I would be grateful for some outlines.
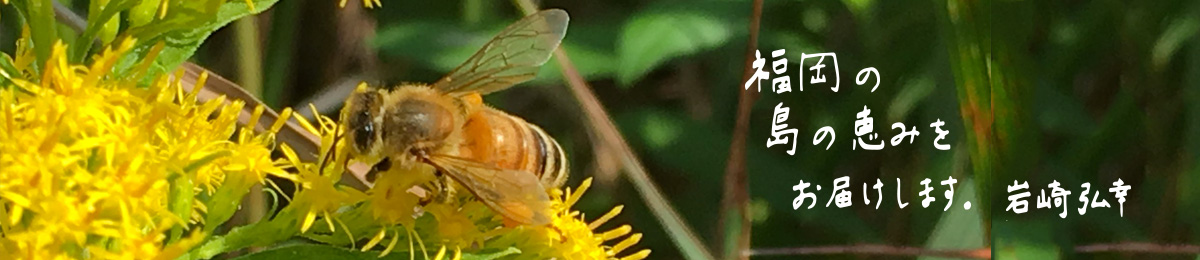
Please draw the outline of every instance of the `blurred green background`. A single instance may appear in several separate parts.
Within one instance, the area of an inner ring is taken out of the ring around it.
[[[791,64],[787,73],[798,83],[800,53],[837,52],[843,83],[839,93],[815,87],[782,95],[766,92],[753,108],[748,147],[754,247],[785,247],[866,243],[973,249],[987,246],[978,198],[972,211],[960,209],[970,174],[952,73],[939,18],[945,10],[934,2],[765,1],[759,48],[766,57],[774,49],[786,49]],[[713,250],[719,249],[718,207],[743,70],[751,9],[751,1],[544,1],[541,7],[567,9],[572,19],[563,46],[663,190],[689,224]],[[334,101],[324,113],[331,114],[345,94],[321,94],[326,90],[341,87],[343,92],[362,80],[378,86],[434,81],[464,60],[503,27],[522,16],[511,2],[474,0],[433,3],[418,1],[386,1],[381,9],[361,9],[353,3],[345,9],[332,8],[332,2],[310,1],[283,1],[260,19],[264,32],[266,100],[282,106],[295,106],[326,98]],[[654,250],[653,259],[679,259],[683,257],[629,183],[619,175],[620,163],[603,147],[593,147],[583,113],[562,80],[554,61],[546,65],[536,81],[488,96],[486,101],[543,127],[566,147],[573,166],[571,185],[594,175],[600,184],[580,206],[587,215],[597,215],[619,203],[628,207],[615,222],[629,223],[646,235],[641,245]],[[797,194],[789,188],[802,180],[824,185],[818,206],[828,200],[833,178],[850,175],[856,196],[865,180],[884,179],[884,205],[878,210],[861,204],[847,209],[823,208],[793,210],[790,203]],[[923,131],[913,144],[870,152],[849,150],[855,115],[864,106],[870,106],[880,138],[891,138],[891,123],[902,122]],[[238,75],[236,31],[228,30],[207,42],[197,61],[225,75]],[[773,106],[781,101],[793,109],[789,123],[801,132],[797,154],[789,157],[782,148],[765,148]],[[925,210],[914,204],[919,180],[933,178],[939,200]],[[878,91],[854,86],[854,72],[872,66],[882,72]],[[951,175],[960,181],[955,207],[944,215],[943,187],[935,183]],[[811,145],[811,134],[826,125],[836,128],[839,139],[831,150]],[[932,148],[933,132],[927,125],[939,118],[947,122],[949,152]],[[896,177],[901,179],[908,208],[900,209],[894,205]],[[294,30],[290,38],[286,38],[277,30]],[[273,95],[271,84],[284,85]]]
[[[771,62],[770,51],[786,49],[794,92],[779,95],[765,90],[752,108],[747,148],[752,220],[752,248],[782,248],[832,245],[881,244],[939,249],[977,249],[992,245],[997,258],[1138,258],[1138,254],[1074,254],[1074,245],[1137,240],[1165,244],[1196,243],[1200,233],[1195,227],[1200,211],[1200,103],[1200,1],[948,1],[798,0],[764,2],[757,48]],[[751,1],[620,0],[614,1],[543,1],[542,8],[563,8],[572,18],[563,46],[674,207],[714,251],[724,231],[718,226],[723,177],[735,121],[751,18]],[[382,8],[365,9],[355,0],[342,9],[330,0],[284,0],[258,17],[238,22],[213,34],[192,60],[259,93],[274,108],[314,104],[332,117],[352,87],[363,80],[375,86],[434,81],[464,60],[499,30],[522,16],[511,2],[486,0],[432,1],[384,1]],[[653,259],[683,258],[633,187],[619,173],[621,165],[611,147],[595,146],[582,110],[563,82],[556,63],[549,62],[535,81],[485,97],[489,103],[543,127],[565,147],[572,164],[571,187],[591,176],[599,183],[578,206],[588,215],[597,216],[617,204],[627,207],[614,222],[631,224],[646,236],[639,246],[654,249]],[[1033,194],[1055,179],[1073,192],[1069,205],[1078,207],[1079,184],[1086,182],[1106,190],[1117,177],[1133,186],[1121,218],[1113,207],[1059,219],[1057,210],[1035,209],[1019,216],[1003,210],[1008,203],[1004,187],[1016,180],[1030,182]],[[855,114],[868,106],[880,139],[890,139],[895,133],[890,124],[900,122],[921,132],[914,142],[878,151],[851,150]],[[836,52],[842,81],[840,92],[810,86],[798,91],[801,53]],[[800,131],[796,155],[787,155],[781,146],[766,148],[774,106],[781,102],[792,109],[788,124]],[[855,206],[843,209],[824,206],[836,177],[849,176]],[[816,208],[793,210],[789,205],[798,194],[789,188],[801,181],[822,185]],[[9,52],[19,31],[10,6],[3,6],[0,48]],[[883,206],[862,204],[862,184],[883,180]],[[854,85],[854,73],[869,66],[879,70],[879,90]],[[822,126],[833,126],[838,136],[832,148],[811,144],[813,133]],[[946,121],[948,151],[934,150],[932,121]],[[944,213],[941,180],[957,178],[955,204]],[[928,208],[920,208],[920,180],[931,178],[937,200]],[[905,209],[896,206],[896,179],[900,181]],[[86,7],[85,1],[61,1],[68,6]],[[816,258],[859,258],[863,255],[835,255]],[[964,200],[973,202],[972,210],[962,210]]]
[[[1013,135],[1011,156],[1001,159],[1014,166],[1001,171],[993,188],[1002,193],[1005,185],[1013,185],[1013,180],[1028,181],[1035,196],[1055,179],[1072,192],[1069,206],[1079,208],[1083,182],[1091,182],[1093,195],[1099,188],[1113,209],[1091,209],[1081,217],[1074,208],[1065,219],[1059,218],[1060,209],[1033,209],[1019,216],[1007,211],[995,214],[992,222],[994,253],[1001,257],[1045,258],[1061,255],[1071,258],[1112,258],[1197,259],[1196,254],[1074,254],[1077,246],[1132,241],[1167,245],[1196,244],[1200,237],[1196,224],[1200,217],[1200,143],[1200,24],[1200,1],[998,1],[992,5],[993,20],[992,47],[997,55],[992,65],[1002,71],[1003,87],[1011,93],[1016,128],[1033,130]],[[1119,178],[1132,187],[1124,205],[1124,217],[1119,216],[1116,200],[1107,189]],[[993,200],[1007,205],[1006,195],[993,194]]]

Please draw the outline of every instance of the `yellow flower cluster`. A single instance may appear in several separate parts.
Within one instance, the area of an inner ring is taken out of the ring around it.
[[[23,75],[3,75],[10,84],[0,89],[0,233],[0,256],[30,259],[91,258],[98,259],[174,259],[204,238],[203,232],[195,228],[213,217],[206,204],[194,198],[211,195],[224,184],[241,183],[247,187],[261,182],[267,174],[292,177],[270,158],[273,137],[269,134],[255,134],[235,126],[242,102],[225,104],[221,101],[198,103],[194,93],[183,93],[179,81],[166,77],[157,78],[147,87],[138,87],[138,79],[117,79],[110,77],[115,63],[134,46],[132,41],[126,41],[95,57],[91,66],[73,65],[66,62],[66,46],[60,43],[54,46],[51,58],[41,68],[41,76],[31,75],[29,50],[20,50],[15,62]]]
[[[354,189],[322,187],[318,185],[303,184],[307,189],[298,192],[292,203],[306,209],[300,229],[309,239],[337,245],[347,245],[364,251],[382,248],[381,257],[397,249],[397,245],[407,244],[403,251],[414,257],[419,254],[429,259],[429,250],[438,249],[434,259],[441,259],[448,249],[454,249],[454,257],[461,257],[464,249],[471,252],[498,252],[515,249],[517,259],[608,259],[637,260],[644,259],[651,253],[647,248],[630,254],[623,253],[641,240],[641,234],[629,235],[633,229],[627,225],[600,233],[599,227],[621,212],[621,206],[588,223],[580,212],[571,209],[592,183],[590,178],[574,191],[553,189],[551,199],[552,211],[550,224],[540,226],[530,226],[511,223],[474,198],[469,192],[459,192],[457,197],[445,202],[425,201],[430,195],[423,185],[434,180],[433,168],[423,164],[410,167],[393,167],[389,171],[380,173],[373,187],[363,194]],[[314,167],[300,169],[301,183],[331,185],[346,168],[338,166]],[[340,125],[322,116],[319,130],[314,131],[323,137],[322,151],[332,151],[334,160],[343,163],[348,153],[341,144],[335,150],[329,144],[335,140]],[[313,165],[298,161],[284,144],[283,151],[295,165]],[[368,241],[359,247],[354,243],[368,237]],[[312,225],[323,221],[325,225]],[[302,125],[309,125],[301,119]],[[607,244],[620,239],[614,244]]]
[[[642,237],[640,233],[629,235],[632,230],[632,226],[624,225],[612,230],[601,232],[597,229],[620,213],[623,207],[619,205],[604,215],[590,222],[586,221],[581,213],[570,209],[582,196],[592,183],[589,177],[573,192],[569,189],[565,192],[556,189],[553,191],[552,202],[555,211],[550,225],[544,228],[531,230],[517,230],[504,236],[498,243],[510,243],[529,252],[537,252],[540,257],[527,259],[544,259],[553,258],[574,260],[579,259],[607,259],[636,260],[645,259],[650,253],[650,249],[644,249],[631,254],[620,256],[623,252],[638,243]],[[611,246],[604,243],[622,238],[620,241]],[[528,231],[533,234],[523,234]]]
[[[551,190],[551,224],[532,226],[510,223],[465,191],[447,201],[431,201],[425,185],[434,180],[432,166],[394,167],[380,176],[373,188],[363,192],[339,183],[349,160],[345,142],[338,142],[344,126],[326,117],[317,116],[316,125],[297,117],[302,130],[319,136],[322,161],[303,161],[288,144],[275,144],[274,133],[280,130],[292,111],[286,108],[279,120],[262,133],[238,125],[244,103],[218,98],[202,102],[196,98],[206,79],[202,73],[192,90],[185,93],[179,74],[147,80],[141,78],[156,55],[151,53],[122,78],[113,69],[136,45],[128,39],[93,57],[89,66],[68,63],[66,45],[56,43],[46,63],[38,67],[23,38],[12,61],[18,71],[0,70],[0,259],[203,259],[254,245],[267,246],[299,235],[321,243],[363,250],[380,250],[378,256],[404,250],[413,259],[419,253],[428,259],[432,250],[438,260],[452,249],[454,258],[484,254],[519,259],[645,259],[650,250],[625,253],[642,238],[627,225],[603,232],[597,230],[621,211],[621,206],[588,223],[580,212],[571,209],[591,183],[589,179],[574,191]],[[267,176],[296,182],[294,194],[275,189],[286,205],[263,220],[217,234],[216,228],[231,218],[251,186],[272,183]],[[257,122],[265,110],[258,106],[245,122]]]

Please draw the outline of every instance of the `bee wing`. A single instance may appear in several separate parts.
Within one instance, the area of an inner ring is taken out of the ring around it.
[[[433,155],[428,158],[429,163],[461,184],[474,194],[482,202],[505,217],[524,224],[539,225],[550,223],[547,215],[550,205],[550,201],[545,189],[535,175],[527,172],[502,169],[471,160],[445,155]]]
[[[474,91],[484,94],[501,90],[534,78],[540,66],[544,64],[559,45],[565,33],[569,17],[565,11],[558,9],[551,9],[538,12],[522,19],[507,27],[461,65],[435,83],[433,87],[447,93],[459,93]]]

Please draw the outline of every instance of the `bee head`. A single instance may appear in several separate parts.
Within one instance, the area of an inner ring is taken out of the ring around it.
[[[360,87],[348,99],[343,110],[342,118],[345,120],[347,130],[346,137],[351,143],[354,151],[359,154],[364,154],[371,153],[381,137],[380,128],[381,121],[377,119],[383,100],[382,94],[377,90]]]

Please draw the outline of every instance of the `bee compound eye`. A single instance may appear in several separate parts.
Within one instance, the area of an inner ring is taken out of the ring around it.
[[[365,112],[358,115],[358,121],[362,123],[361,125],[355,134],[355,145],[361,150],[367,149],[374,137],[375,131],[373,122],[371,122],[369,114]]]

